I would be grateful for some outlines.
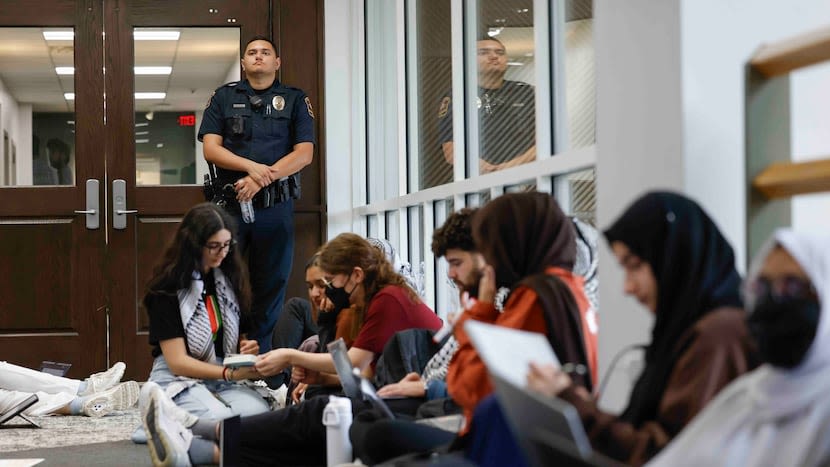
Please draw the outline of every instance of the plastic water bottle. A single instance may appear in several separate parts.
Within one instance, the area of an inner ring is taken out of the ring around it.
[[[246,201],[241,201],[239,202],[242,218],[244,223],[253,223],[255,220],[255,216],[254,209],[252,205],[252,200],[248,200]]]
[[[351,401],[347,398],[335,396],[329,396],[329,402],[324,409],[322,422],[326,427],[327,466],[332,467],[343,464],[352,462],[353,458],[352,448],[349,436],[349,430],[352,423],[352,418]]]

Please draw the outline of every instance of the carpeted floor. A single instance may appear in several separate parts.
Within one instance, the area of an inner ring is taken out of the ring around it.
[[[130,435],[140,422],[138,408],[133,408],[127,411],[114,413],[101,418],[94,418],[79,416],[54,416],[32,417],[42,428],[0,428],[0,466],[4,459],[41,458],[45,460],[37,466],[90,465],[151,465],[146,445],[134,445],[130,440]],[[11,424],[23,424],[24,420],[17,418],[10,421]]]

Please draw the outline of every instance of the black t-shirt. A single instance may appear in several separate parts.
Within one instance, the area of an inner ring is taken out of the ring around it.
[[[178,297],[176,291],[166,294],[147,294],[144,302],[149,318],[149,344],[151,345],[153,359],[162,354],[159,342],[161,341],[180,337],[185,339],[185,343],[187,347],[187,341],[180,313]],[[243,313],[240,319],[240,327],[239,332],[240,336],[248,332],[251,324],[248,314]],[[215,284],[212,272],[211,271],[206,282],[209,293],[211,289],[215,290]]]
[[[500,88],[496,89],[479,88],[477,102],[480,131],[480,158],[492,164],[504,163],[517,157],[535,145],[535,94],[533,86],[523,82],[505,80]],[[441,143],[453,141],[452,122],[452,105],[449,93],[442,99],[438,114],[440,139]]]

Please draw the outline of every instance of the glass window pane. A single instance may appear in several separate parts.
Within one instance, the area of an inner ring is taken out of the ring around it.
[[[3,140],[0,146],[0,186],[73,185],[75,177],[74,92],[74,35],[71,28],[0,28],[0,128]],[[57,38],[49,33],[62,32]]]
[[[592,4],[591,0],[569,0],[566,4],[566,18],[564,36],[565,58],[564,56],[566,106],[568,129],[569,147],[574,149],[591,145],[595,143],[596,92],[595,85],[595,65],[594,58]]]
[[[452,156],[445,158],[443,147],[451,148],[452,142],[451,81],[452,77],[451,54],[451,2],[444,0],[419,0],[416,19],[410,19],[417,27],[417,98],[409,103],[417,107],[419,152],[418,156],[420,187],[422,189],[451,182],[453,178]]]
[[[535,160],[535,56],[532,0],[480,0],[478,14],[478,39],[474,50],[468,52],[476,54],[477,64],[478,88],[476,102],[479,121],[479,152],[478,157],[479,173],[488,173]]]
[[[135,57],[135,111],[136,183],[140,185],[163,185],[200,184],[208,168],[203,158],[201,145],[196,138],[204,108],[214,90],[225,83],[240,79],[239,28],[136,28],[135,32],[166,31],[179,31],[178,39],[158,40],[138,40],[134,41]]]

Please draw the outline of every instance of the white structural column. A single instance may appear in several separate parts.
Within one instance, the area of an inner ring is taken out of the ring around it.
[[[646,0],[594,0],[597,77],[597,147],[598,227],[607,227],[634,198],[652,189],[669,189],[684,192],[700,202],[734,246],[738,268],[743,272],[746,264],[744,142],[744,73],[746,61],[761,43],[770,42],[823,26],[830,17],[830,3],[825,0],[807,0],[789,5],[776,0],[670,0],[657,2]],[[600,254],[600,373],[604,376],[614,355],[627,344],[648,341],[653,319],[642,306],[622,294],[623,273],[603,241]],[[613,373],[602,404],[609,408],[623,408],[629,396],[631,374],[623,361]],[[798,129],[793,129],[794,140],[798,141]]]

